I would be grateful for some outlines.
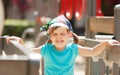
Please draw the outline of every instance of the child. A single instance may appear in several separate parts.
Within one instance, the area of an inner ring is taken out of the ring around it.
[[[72,28],[70,22],[62,15],[57,17],[56,18],[49,22],[40,29],[42,30],[46,30],[48,34],[48,38],[49,38],[48,42],[42,46],[41,46],[38,48],[34,48],[33,51],[37,53],[40,53],[44,59],[44,74],[47,75],[74,75],[74,71],[75,61],[76,58],[79,54],[86,57],[95,56],[99,55],[103,50],[105,50],[106,47],[114,45],[111,43],[119,43],[119,42],[114,40],[114,41],[110,42],[112,41],[104,41],[101,43],[97,45],[92,48],[87,47],[83,47],[77,44],[79,41],[78,36],[74,33],[72,32]],[[19,41],[22,44],[24,44],[22,39],[18,37],[10,37],[6,39],[8,40],[6,41],[12,40],[10,39],[15,39]],[[74,39],[74,43],[68,43],[69,38],[72,37],[72,35]]]

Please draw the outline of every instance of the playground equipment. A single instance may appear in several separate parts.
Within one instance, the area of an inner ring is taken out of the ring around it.
[[[4,21],[4,12],[3,7],[2,0],[0,0],[0,37],[2,35],[4,24],[3,25]]]
[[[4,73],[0,75],[8,75],[8,73],[12,75],[19,75],[20,72],[20,75],[31,75],[37,73],[36,75],[38,74],[38,72],[39,64],[37,68],[36,69],[36,64],[32,64],[31,60],[29,58],[29,51],[25,48],[19,44],[14,42],[12,42],[9,45],[5,43],[5,39],[3,38],[1,38],[0,43],[3,43],[1,44],[0,45],[0,49],[5,51],[8,55],[9,54],[8,56],[1,56],[1,60],[0,60],[2,65],[1,66],[2,69],[0,69],[1,72],[0,73]],[[115,7],[115,10],[114,17],[103,17],[105,16],[99,17],[95,17],[96,15],[95,4],[95,0],[87,0],[87,4],[86,11],[87,14],[86,19],[86,38],[90,38],[92,39],[88,39],[84,40],[84,45],[88,47],[92,47],[97,44],[101,42],[97,40],[93,40],[95,39],[95,33],[98,32],[105,33],[114,34],[116,40],[120,41],[119,31],[120,29],[119,22],[119,14],[120,10],[119,9],[120,7],[118,6]],[[106,75],[110,74],[115,75],[120,75],[119,69],[120,59],[120,54],[119,56],[120,50],[120,45],[114,45],[113,47],[107,48],[108,49],[99,55],[95,57],[87,58],[86,61],[86,75],[102,75],[106,74]],[[15,65],[19,67],[19,68],[20,69],[13,68],[14,65]],[[14,54],[14,59],[11,55],[12,54]],[[10,67],[10,71],[8,67],[9,65]],[[1,51],[1,55],[2,53],[4,51]],[[14,64],[12,66],[10,66],[12,64],[10,63]],[[18,64],[15,63],[17,62]],[[22,68],[20,68],[21,67],[22,65]],[[13,73],[16,72],[18,73]],[[7,73],[6,71],[7,69]],[[17,54],[19,55],[16,55]],[[6,69],[3,69],[4,68]],[[33,69],[35,70],[32,70]],[[21,74],[22,73],[24,74]]]
[[[91,47],[92,47],[97,44],[101,42],[97,40],[93,40],[95,39],[95,33],[98,32],[112,34],[116,37],[116,40],[120,41],[119,39],[120,37],[118,36],[120,31],[118,30],[120,29],[119,26],[119,22],[118,24],[119,20],[118,22],[119,14],[118,15],[119,11],[120,13],[119,8],[117,8],[118,10],[115,11],[115,16],[113,17],[107,17],[99,15],[102,17],[95,17],[96,15],[96,9],[95,11],[96,7],[95,8],[96,4],[96,0],[87,0],[86,3],[86,23],[85,21],[86,25],[86,38],[91,38],[89,39],[85,39],[84,42],[84,46]],[[107,74],[106,75],[110,74],[114,75],[118,75],[120,74],[119,71],[119,67],[116,65],[119,65],[119,61],[120,55],[119,57],[120,50],[119,52],[120,48],[120,45],[114,45],[113,47],[107,48],[108,49],[99,55],[95,57],[87,58],[86,59],[86,69],[85,74],[88,75],[103,75]],[[109,68],[110,66],[110,70]]]
[[[96,0],[96,16],[103,16],[103,14],[101,8],[101,0]]]
[[[106,75],[104,74],[108,75],[110,74],[111,75],[120,75],[119,67],[120,61],[120,54],[119,56],[120,52],[120,45],[114,45],[113,47],[107,48],[106,49],[104,52],[99,55],[95,57],[87,58],[86,61],[86,75]],[[114,17],[106,17],[104,16],[100,17],[96,17],[95,14],[95,10],[93,13],[89,13],[93,10],[91,9],[87,10],[87,15],[88,15],[86,19],[86,38],[87,38],[95,39],[95,34],[98,32],[102,33],[113,34],[116,40],[120,41],[120,27],[119,23],[120,15],[119,16],[120,9],[120,5],[116,5],[114,9]],[[100,41],[92,40],[88,40],[86,39],[85,42],[85,46],[90,47],[92,47],[97,44],[101,42]],[[86,7],[89,8],[89,6]]]
[[[71,19],[74,15],[76,19],[80,20],[83,15],[84,12],[85,14],[86,8],[86,4],[87,0],[73,0],[75,1],[71,0],[67,1],[69,0],[61,0],[60,5],[60,9],[59,14],[63,14],[69,19]],[[101,0],[94,0],[91,2],[95,3],[94,7],[96,8],[96,16],[103,16],[103,14],[101,10]],[[89,9],[91,7],[90,5]],[[91,3],[90,0],[89,2]]]
[[[0,37],[0,67],[1,65],[0,70],[0,75],[39,75],[40,59],[41,58],[37,58],[39,57],[34,54],[35,55],[33,55],[30,50],[20,44],[15,41],[10,41],[9,45],[8,43],[7,45],[5,37]]]

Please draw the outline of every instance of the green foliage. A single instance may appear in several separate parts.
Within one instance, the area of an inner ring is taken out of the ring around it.
[[[7,19],[6,21],[5,19],[4,32],[3,30],[3,35],[16,36],[22,37],[21,36],[22,34],[25,29],[29,27],[34,27],[35,23],[33,21],[23,20],[19,20]]]
[[[24,26],[34,26],[35,25],[34,21],[24,20],[20,20],[10,19],[6,19],[4,23],[5,25],[12,26],[10,25],[15,26],[19,26],[17,25]]]

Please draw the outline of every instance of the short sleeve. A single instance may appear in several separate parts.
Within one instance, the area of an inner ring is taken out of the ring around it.
[[[40,54],[44,57],[46,53],[48,45],[49,44],[44,44],[46,45],[41,46],[41,49]]]
[[[72,50],[72,51],[75,55],[76,57],[78,54],[78,45],[76,44],[69,44],[72,46],[70,46]]]
[[[77,44],[73,44],[74,50],[76,57],[78,54],[78,45]]]

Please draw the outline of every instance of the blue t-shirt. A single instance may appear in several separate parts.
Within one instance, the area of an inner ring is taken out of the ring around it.
[[[50,44],[48,43],[44,45],[41,47],[41,55],[43,56],[44,60],[44,74],[47,75],[74,75],[74,69],[76,56],[78,55],[78,45],[76,44],[67,44],[65,49],[61,51],[56,50],[53,44]]]

